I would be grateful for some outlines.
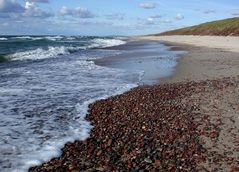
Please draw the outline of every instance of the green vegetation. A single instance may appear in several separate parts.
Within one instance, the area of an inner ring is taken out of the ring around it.
[[[8,59],[2,55],[0,55],[0,63],[3,62],[7,61]]]
[[[161,33],[160,34],[156,34],[156,36],[161,35],[159,36],[168,35],[207,35],[226,36],[239,36],[239,18],[230,18],[228,19],[227,19],[216,21],[206,23],[190,27],[174,30]]]

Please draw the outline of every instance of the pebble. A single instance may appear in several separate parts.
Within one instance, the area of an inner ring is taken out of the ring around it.
[[[87,118],[94,127],[91,132],[91,136],[86,141],[76,141],[73,143],[67,143],[63,149],[61,157],[52,159],[52,160],[41,165],[29,168],[29,171],[39,172],[42,171],[95,171],[166,171],[197,171],[199,165],[207,160],[208,156],[207,152],[200,137],[202,135],[208,135],[213,138],[217,138],[219,134],[218,129],[212,126],[206,115],[200,113],[198,104],[190,101],[194,94],[204,94],[209,88],[217,89],[221,89],[234,84],[238,84],[238,80],[232,82],[229,77],[224,79],[198,82],[189,82],[150,86],[141,86],[123,94],[112,97],[105,100],[100,100],[90,105],[90,109]],[[209,125],[206,129],[198,128],[202,123]],[[238,167],[232,167],[232,171],[238,170]]]

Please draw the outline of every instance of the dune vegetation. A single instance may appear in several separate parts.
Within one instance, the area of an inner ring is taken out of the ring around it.
[[[239,17],[235,18],[232,18],[221,20],[210,22],[205,23],[198,25],[190,27],[179,29],[169,31],[158,34],[156,34],[156,36],[175,35],[206,35],[225,36],[239,36]]]

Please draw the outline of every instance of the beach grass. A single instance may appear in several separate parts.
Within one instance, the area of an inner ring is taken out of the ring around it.
[[[221,20],[210,22],[205,23],[198,25],[190,27],[183,28],[165,32],[158,34],[154,35],[156,36],[173,35],[207,35],[226,36],[239,36],[239,19],[238,17],[236,18],[232,18]]]

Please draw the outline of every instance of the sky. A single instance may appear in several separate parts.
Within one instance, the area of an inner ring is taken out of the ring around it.
[[[157,33],[178,28],[199,24],[204,22],[222,19],[226,18],[239,17],[239,0],[154,0],[70,0],[0,0],[0,35],[90,35],[94,36],[121,35],[139,35]]]

